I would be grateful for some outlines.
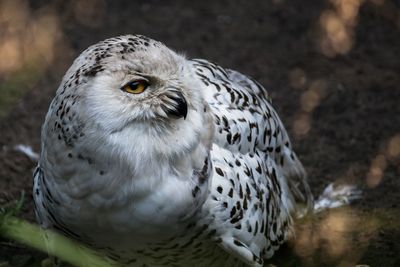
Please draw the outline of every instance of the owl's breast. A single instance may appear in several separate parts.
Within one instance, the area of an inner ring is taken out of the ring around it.
[[[70,167],[71,163],[67,161],[62,164],[51,164],[41,163],[42,176],[36,178],[40,195],[36,197],[36,203],[41,206],[38,211],[48,221],[48,225],[53,227],[72,237],[97,246],[125,247],[140,247],[142,243],[137,241],[149,242],[159,239],[167,239],[178,234],[199,215],[198,212],[205,199],[208,187],[208,183],[201,171],[192,171],[190,178],[180,176],[178,171],[168,172],[166,168],[160,165],[157,172],[148,172],[138,176],[120,167],[104,170],[94,162],[88,164],[88,159],[73,162],[75,172]],[[65,169],[63,175],[62,165]],[[131,240],[134,235],[135,240]]]

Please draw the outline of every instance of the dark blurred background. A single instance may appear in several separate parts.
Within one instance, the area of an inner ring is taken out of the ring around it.
[[[277,266],[400,266],[400,193],[400,0],[334,0],[194,1],[165,1],[161,0],[125,1],[86,0],[80,1],[44,1],[0,0],[0,206],[19,198],[20,192],[25,189],[27,196],[20,216],[34,222],[33,207],[31,196],[32,170],[35,165],[35,154],[40,152],[40,128],[49,104],[63,75],[76,56],[88,46],[106,38],[122,34],[139,33],[160,41],[189,57],[205,58],[253,77],[267,88],[279,113],[291,136],[298,154],[308,172],[313,191],[317,197],[330,182],[358,184],[364,191],[363,198],[348,207],[327,212],[297,227],[297,239],[281,250],[271,262]],[[13,266],[39,266],[44,255],[12,242],[0,239],[0,265]],[[31,147],[31,159],[27,153]]]

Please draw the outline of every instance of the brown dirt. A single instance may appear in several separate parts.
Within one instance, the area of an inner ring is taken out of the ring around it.
[[[28,195],[20,215],[29,220],[34,220],[31,196],[32,173],[35,163],[11,148],[18,143],[31,145],[36,152],[40,147],[40,128],[49,104],[63,74],[76,55],[90,44],[109,37],[126,33],[140,33],[161,41],[178,51],[184,52],[190,57],[206,58],[250,75],[267,87],[282,119],[291,135],[298,154],[308,171],[313,192],[318,195],[328,183],[336,181],[358,183],[364,190],[363,198],[348,207],[330,211],[299,224],[296,241],[284,247],[272,261],[276,266],[352,266],[359,264],[374,266],[400,266],[400,219],[400,159],[400,75],[400,2],[386,0],[338,1],[357,5],[344,5],[344,12],[331,1],[278,0],[256,1],[188,1],[94,1],[83,1],[83,6],[77,7],[75,1],[29,1],[15,1],[26,13],[15,16],[28,16],[33,20],[39,20],[43,14],[53,16],[57,33],[50,35],[53,44],[42,53],[54,53],[54,57],[40,62],[36,76],[18,85],[25,91],[15,100],[11,100],[0,119],[0,204],[17,199],[22,189]],[[7,260],[14,266],[33,266],[44,255],[0,239],[0,263]],[[0,61],[0,88],[6,91],[16,72],[2,70]],[[0,55],[3,41],[8,35],[0,30]]]

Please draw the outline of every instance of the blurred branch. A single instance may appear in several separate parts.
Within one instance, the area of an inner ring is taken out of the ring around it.
[[[50,254],[57,257],[61,260],[78,267],[90,267],[88,266],[105,267],[118,266],[118,264],[107,258],[99,256],[93,251],[76,242],[49,230],[44,230],[38,226],[17,218],[7,213],[0,212],[0,235],[12,240],[16,241]]]

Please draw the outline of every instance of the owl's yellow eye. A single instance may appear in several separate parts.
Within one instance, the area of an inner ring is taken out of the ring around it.
[[[143,80],[135,80],[137,81],[133,81],[129,82],[120,88],[122,90],[128,93],[135,94],[139,94],[143,92],[148,86],[148,85],[147,81]]]

